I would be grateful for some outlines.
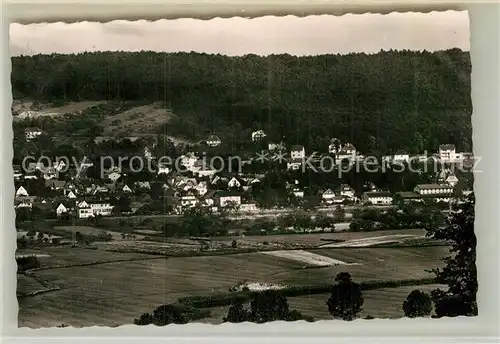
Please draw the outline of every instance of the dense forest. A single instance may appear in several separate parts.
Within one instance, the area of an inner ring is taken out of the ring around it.
[[[289,55],[272,55],[265,57],[250,55],[234,57],[196,53],[105,52],[64,55],[58,54],[12,57],[12,79],[14,99],[30,98],[43,102],[91,100],[161,101],[177,115],[165,129],[186,137],[198,138],[212,131],[228,141],[253,129],[263,128],[272,140],[283,139],[290,144],[301,143],[309,147],[334,137],[352,142],[360,151],[389,153],[401,149],[411,152],[436,151],[439,144],[455,143],[459,151],[471,151],[471,119],[470,78],[471,66],[468,52],[453,49],[439,52],[387,51],[372,55],[360,54],[297,57]]]

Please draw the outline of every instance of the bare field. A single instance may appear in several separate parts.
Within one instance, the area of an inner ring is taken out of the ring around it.
[[[103,133],[105,135],[115,135],[121,133],[131,134],[140,133],[151,132],[156,129],[160,124],[165,123],[173,116],[171,112],[157,104],[150,104],[132,108],[124,112],[112,116],[108,116],[102,123]]]
[[[80,248],[62,247],[46,247],[35,250],[33,249],[17,249],[16,254],[22,255],[26,254],[47,255],[39,257],[41,268],[45,268],[69,265],[76,265],[97,262],[110,262],[131,259],[145,259],[157,257],[151,255],[136,253],[117,253],[100,250],[96,250]]]
[[[60,107],[54,107],[50,106],[44,107],[39,111],[34,111],[35,117],[46,116],[61,116],[65,114],[78,114],[83,111],[91,107],[105,103],[105,101],[82,101],[80,102],[70,102]],[[29,111],[31,106],[34,103],[31,101],[23,101],[15,100],[13,103],[13,110],[18,112]]]
[[[157,259],[110,263],[91,266],[75,267],[38,271],[37,275],[60,287],[61,290],[20,299],[19,326],[37,327],[58,325],[63,322],[73,326],[83,326],[98,325],[111,326],[130,323],[143,312],[150,312],[154,308],[165,303],[175,302],[179,297],[225,292],[240,281],[295,285],[306,285],[331,282],[337,272],[349,271],[355,281],[419,278],[432,276],[423,270],[433,268],[439,265],[439,259],[447,248],[423,247],[398,249],[392,248],[320,249],[313,252],[331,258],[364,264],[357,266],[338,266],[310,269],[303,269],[303,263],[259,253],[198,257]],[[66,255],[65,261],[85,261],[98,259],[94,256],[89,259],[88,254],[96,254],[100,259],[119,260],[131,255],[101,251],[65,249],[73,253],[65,252],[62,247],[60,253],[46,252],[52,256],[46,259]],[[137,256],[147,258],[146,254]]]
[[[122,232],[111,231],[90,226],[56,226],[52,228],[56,231],[62,231],[70,233],[74,232],[80,232],[82,235],[95,236],[102,232],[112,235],[112,239],[117,241],[122,240]],[[138,234],[135,239],[140,240],[145,236]]]

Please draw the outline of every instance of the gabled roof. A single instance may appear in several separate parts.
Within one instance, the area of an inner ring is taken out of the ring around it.
[[[46,180],[45,182],[45,186],[50,187],[58,188],[62,188],[66,185],[66,181],[57,180],[53,180],[53,179],[51,180]]]
[[[301,151],[305,148],[304,147],[303,145],[293,145],[292,147],[291,145],[290,151]]]
[[[340,190],[343,191],[354,191],[354,189],[348,184],[343,184],[340,186]]]
[[[209,135],[206,141],[221,141],[221,140],[217,135],[213,134],[211,135]]]
[[[455,150],[455,145],[453,144],[443,144],[439,146],[439,150]]]
[[[396,155],[408,155],[408,153],[404,150],[397,150],[395,154]]]

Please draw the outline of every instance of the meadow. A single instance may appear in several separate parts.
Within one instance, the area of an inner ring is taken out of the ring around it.
[[[134,253],[128,254],[68,247],[48,248],[36,250],[49,256],[40,258],[42,269],[34,273],[37,277],[59,286],[59,290],[19,299],[19,326],[37,327],[56,326],[62,323],[74,326],[89,326],[94,325],[113,326],[132,323],[134,318],[162,304],[176,302],[180,297],[224,293],[241,281],[256,282],[290,285],[309,285],[331,283],[338,272],[348,271],[356,282],[366,281],[433,277],[431,273],[424,271],[441,265],[439,259],[447,254],[448,247],[390,248],[353,248],[313,249],[314,254],[359,265],[335,265],[318,268],[308,268],[308,262],[261,253],[249,253],[217,256],[175,257],[168,258]],[[376,317],[394,313],[393,309],[395,304],[399,305],[410,291],[416,288],[403,287],[407,289],[366,291],[367,312]],[[290,305],[303,304],[304,314],[310,308],[312,317],[326,311],[322,295],[290,297]],[[25,276],[19,275],[19,285],[28,288],[31,282]],[[211,308],[212,316],[205,321],[216,321],[220,308]],[[318,310],[314,309],[315,300],[318,300]],[[383,296],[385,301],[375,301]]]

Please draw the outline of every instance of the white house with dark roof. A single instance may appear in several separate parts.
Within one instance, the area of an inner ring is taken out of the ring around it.
[[[445,162],[452,162],[456,160],[456,148],[454,144],[444,144],[439,146],[439,157],[440,161]]]
[[[236,177],[232,177],[228,182],[228,187],[231,188],[238,188],[242,186],[242,181],[241,181],[237,178]]]
[[[231,204],[238,206],[241,204],[241,195],[235,192],[228,192],[218,191],[220,192],[216,192],[214,196],[216,205],[222,208],[226,207]]]
[[[329,204],[333,203],[333,201],[336,195],[335,194],[331,189],[328,189],[322,193],[322,199],[325,203]]]
[[[361,199],[363,203],[367,203],[375,205],[388,205],[392,204],[393,200],[392,194],[389,192],[370,191],[368,192],[364,192],[361,197]]]
[[[216,147],[221,145],[222,143],[221,139],[216,135],[212,134],[211,136],[210,134],[206,141],[206,144],[211,147]]]
[[[340,195],[344,197],[350,198],[354,198],[355,194],[355,191],[350,185],[346,184],[342,184],[340,187]]]
[[[409,162],[410,157],[408,153],[406,151],[402,150],[398,150],[394,155],[393,158],[393,162]]]
[[[291,160],[300,160],[305,158],[305,150],[304,146],[300,145],[295,145],[290,148],[290,156]]]
[[[29,127],[25,129],[25,136],[27,140],[30,140],[35,138],[41,135],[42,134],[42,130],[36,127]]]
[[[60,203],[56,209],[56,214],[57,216],[61,216],[63,214],[68,212],[68,208],[62,203]]]
[[[453,186],[446,184],[419,184],[414,188],[414,192],[420,195],[448,195],[452,194],[453,190]]]
[[[25,187],[22,186],[18,186],[20,187],[16,190],[15,196],[18,197],[28,197],[29,195]]]

